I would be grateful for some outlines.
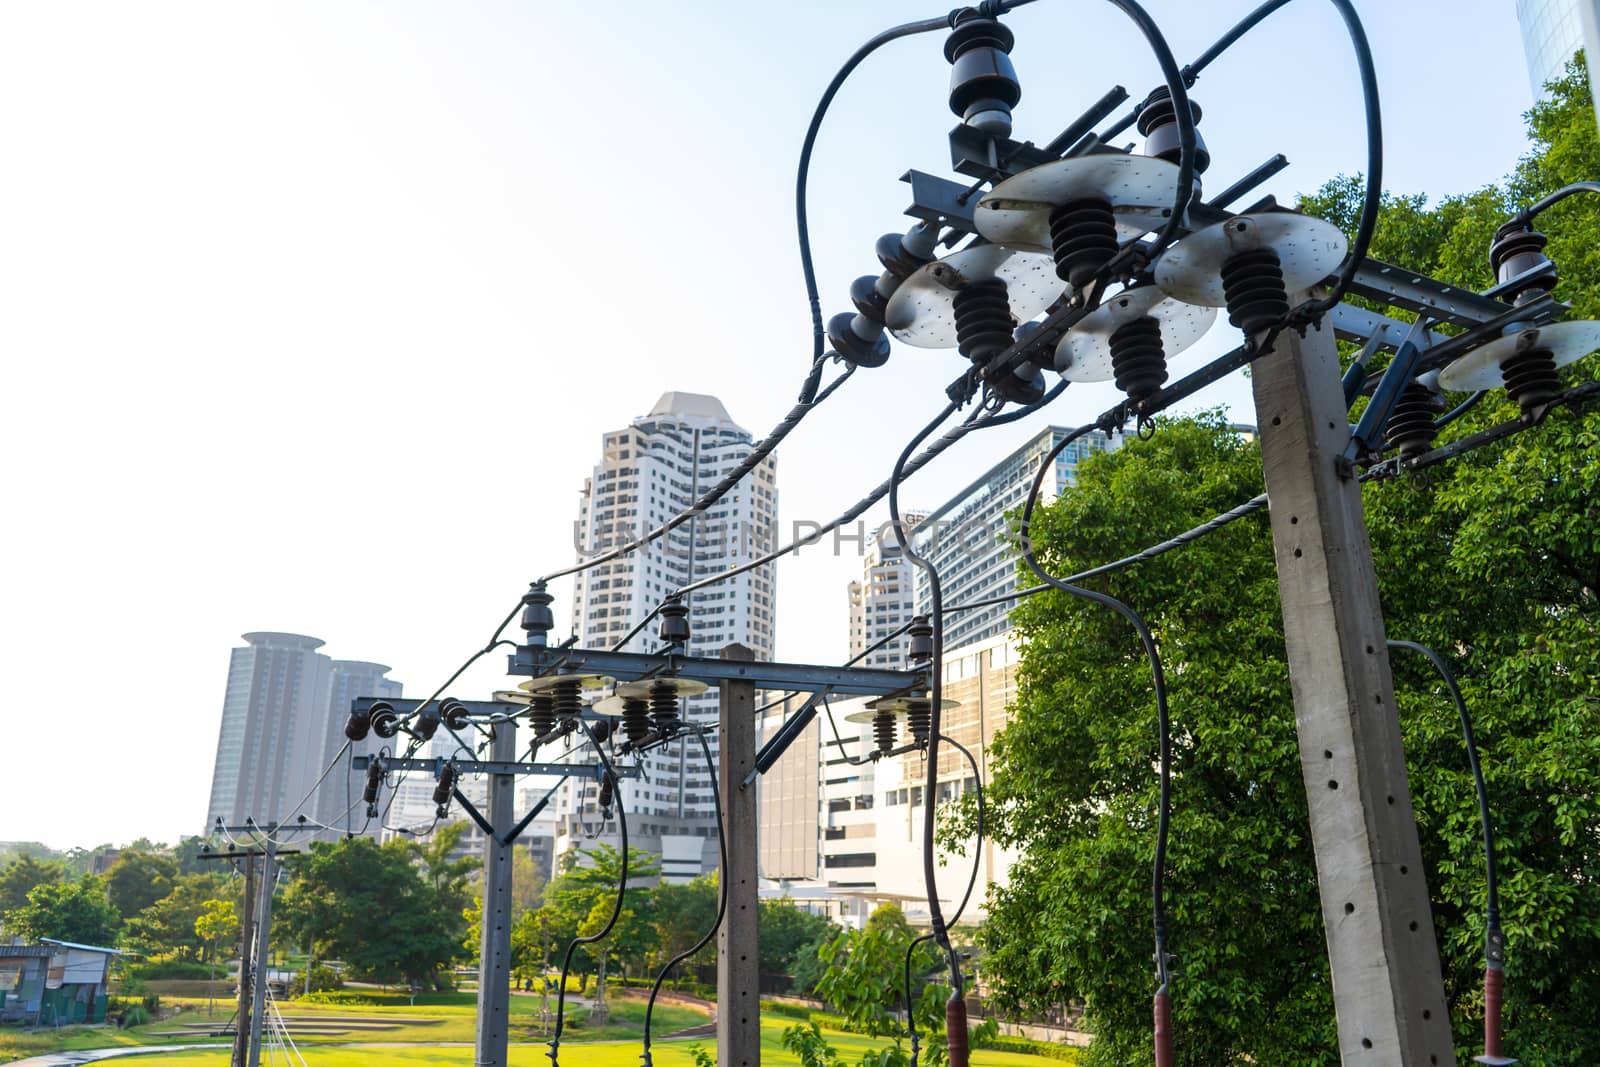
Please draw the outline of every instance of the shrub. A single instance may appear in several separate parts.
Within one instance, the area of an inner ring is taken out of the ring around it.
[[[314,991],[297,998],[301,1002],[319,1004],[353,1006],[376,1006],[384,1002],[372,996],[352,991],[337,990],[333,991]]]
[[[1026,1038],[1018,1036],[995,1035],[975,1042],[975,1047],[1052,1058],[1074,1063],[1078,1061],[1078,1050],[1071,1046]]]
[[[211,979],[229,977],[226,966],[206,964],[198,961],[162,960],[130,965],[127,969],[125,981],[132,980]]]
[[[343,982],[338,972],[323,964],[318,964],[311,967],[310,971],[309,994],[316,994],[337,991],[343,989]],[[289,989],[299,993],[298,999],[304,999],[307,992],[306,975],[304,971],[292,976]]]

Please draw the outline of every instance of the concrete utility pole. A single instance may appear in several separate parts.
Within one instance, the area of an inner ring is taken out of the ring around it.
[[[1328,947],[1341,1055],[1345,1067],[1438,1067],[1455,1061],[1397,714],[1371,550],[1364,519],[1360,487],[1341,457],[1350,439],[1334,333],[1326,322],[1302,339],[1290,330],[1279,336],[1274,351],[1253,364],[1253,380],[1302,763]]]
[[[515,776],[510,773],[490,774],[484,853],[483,900],[481,919],[479,998],[475,1038],[477,1067],[506,1067],[508,1043],[510,960],[510,931],[512,915],[513,845],[502,839],[512,836]],[[516,725],[514,719],[494,724],[490,760],[510,763],[516,759]]]
[[[276,874],[276,844],[268,836],[262,857],[262,875],[258,898],[258,915],[255,934],[255,945],[252,955],[252,983],[248,1054],[246,1067],[259,1067],[266,992],[268,980],[266,970],[272,914],[273,890]]]
[[[729,865],[718,873],[727,895],[727,914],[718,935],[717,1061],[720,1067],[760,1067],[758,913],[757,790],[739,786],[754,768],[756,749],[753,680],[728,680],[720,683],[719,778]],[[741,644],[729,644],[720,653],[724,660],[753,661],[754,652]]]
[[[238,977],[238,992],[231,1062],[231,1067],[246,1067],[248,1051],[248,1031],[245,1025],[250,1002],[252,984],[250,977],[253,955],[254,931],[254,914],[256,900],[255,855],[245,856],[246,880],[245,901],[240,933],[240,961]]]

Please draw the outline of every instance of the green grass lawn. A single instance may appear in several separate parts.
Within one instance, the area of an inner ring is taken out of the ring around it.
[[[296,1044],[309,1046],[358,1042],[397,1043],[473,1042],[477,1001],[472,994],[432,994],[435,1003],[410,1006],[403,995],[395,994],[399,1001],[376,1005],[323,1005],[281,1000],[278,1009],[287,1016],[354,1016],[377,1019],[386,1017],[435,1020],[425,1024],[402,1024],[391,1030],[353,1030],[341,1035],[296,1035]],[[184,1036],[161,1036],[158,1032],[184,1029],[186,1023],[212,1022],[220,1026],[228,1021],[232,1012],[220,1000],[215,1014],[207,1014],[205,1002],[180,1001],[183,1012],[149,1025],[120,1030],[110,1027],[65,1027],[55,1031],[28,1033],[9,1028],[0,1031],[0,1063],[48,1052],[121,1046],[205,1043],[220,1040],[202,1031]],[[603,1027],[590,1027],[587,1008],[569,1002],[563,1041],[632,1040],[642,1034],[644,999],[612,995],[610,1019]],[[515,994],[511,999],[511,1041],[544,1041],[549,1034],[540,1024],[541,998]],[[657,1003],[651,1029],[658,1036],[706,1023],[706,1013],[673,1004]]]
[[[381,1063],[471,1065],[474,1055],[470,1048],[388,1048],[321,1047],[303,1049],[309,1067],[380,1067]],[[639,1067],[639,1044],[636,1038],[629,1040],[571,1046],[573,1067]],[[762,1019],[762,1062],[770,1067],[798,1067],[799,1061],[782,1048],[781,1034],[794,1020],[767,1016]],[[225,1050],[198,1050],[141,1057],[136,1063],[176,1067],[226,1067],[229,1058]],[[1067,1064],[1071,1061],[1005,1052],[974,1050],[971,1057],[972,1067],[1042,1067]],[[654,1042],[652,1054],[657,1067],[692,1067],[693,1061],[689,1049],[693,1041]],[[825,1032],[847,1063],[859,1062],[862,1052],[881,1044],[869,1038],[834,1032]],[[551,1067],[544,1044],[511,1047],[508,1061],[515,1067]],[[714,1052],[714,1038],[701,1039],[701,1045]],[[564,1037],[563,1050],[570,1049]]]

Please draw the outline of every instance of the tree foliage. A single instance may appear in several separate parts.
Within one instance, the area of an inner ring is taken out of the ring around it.
[[[291,882],[276,905],[275,925],[300,943],[312,945],[317,957],[342,959],[357,976],[385,982],[403,980],[426,986],[460,954],[465,926],[462,904],[446,868],[428,869],[418,862],[415,848],[401,841],[379,846],[365,837],[313,843],[310,854],[297,860]]]
[[[65,877],[65,870],[59,862],[46,860],[42,861],[27,853],[23,853],[0,870],[0,916],[27,903],[30,891],[40,884],[62,882]]]
[[[1507,1049],[1527,1066],[1600,1062],[1600,631],[1600,413],[1555,413],[1540,427],[1405,480],[1367,485],[1367,515],[1389,636],[1427,643],[1451,661],[1473,712],[1497,826],[1507,961]],[[1169,915],[1180,1064],[1337,1063],[1331,995],[1267,519],[1245,518],[1181,550],[1092,583],[1132,603],[1152,625],[1165,660],[1175,726]],[[1023,852],[1006,888],[995,892],[984,934],[987,972],[1004,1006],[1036,1009],[1082,998],[1097,1036],[1086,1061],[1094,1066],[1148,1059],[1153,983],[1149,877],[1154,838],[1156,726],[1149,671],[1132,631],[1112,612],[1054,593],[1021,603],[1013,615],[1025,643],[1014,719],[996,742],[993,805],[995,836]],[[1240,503],[1262,490],[1257,451],[1212,417],[1164,422],[1156,436],[1080,466],[1078,488],[1041,511],[1032,532],[1047,568],[1064,574],[1131,553]],[[1484,871],[1473,787],[1454,710],[1426,661],[1398,651],[1392,659],[1410,777],[1459,1056],[1471,1058],[1481,1034]],[[1478,290],[1492,283],[1485,254],[1493,229],[1518,206],[1566,182],[1600,176],[1600,143],[1581,66],[1529,115],[1534,150],[1505,185],[1429,204],[1423,197],[1387,196],[1372,254]],[[1600,230],[1593,198],[1573,198],[1539,218],[1575,316],[1600,316]],[[1307,209],[1350,226],[1359,208],[1360,181],[1343,178],[1307,200]],[[1513,417],[1516,408],[1499,392],[1444,432],[1449,441]],[[1567,370],[1568,382],[1597,377],[1594,357]]]
[[[155,852],[130,848],[123,851],[104,875],[109,900],[123,917],[131,918],[168,895],[178,874],[179,864],[173,857]]]
[[[48,938],[107,947],[114,945],[119,931],[120,917],[115,908],[107,901],[103,881],[93,876],[85,876],[72,881],[46,881],[34,886],[28,893],[26,903],[5,913],[4,920],[6,928],[26,940]]]
[[[209,939],[198,931],[198,925],[213,904],[224,903],[232,910],[234,902],[219,900],[227,891],[226,879],[222,875],[214,873],[181,875],[172,882],[168,893],[126,920],[123,935],[124,945],[147,955],[174,955],[181,960],[197,960]]]

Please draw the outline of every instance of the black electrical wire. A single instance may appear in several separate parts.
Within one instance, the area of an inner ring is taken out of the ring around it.
[[[938,897],[934,835],[940,729],[942,714],[942,596],[938,568],[916,551],[901,519],[898,491],[913,451],[959,408],[959,401],[952,400],[939,415],[914,436],[898,457],[890,480],[888,497],[890,517],[903,557],[923,572],[927,579],[930,596],[929,620],[932,627],[932,657],[929,669],[929,697],[931,705],[927,752],[928,769],[925,790],[923,868],[932,935],[947,959],[954,998],[962,994],[962,979],[958,960],[951,945]]]
[[[1170,978],[1166,948],[1166,923],[1164,885],[1170,814],[1171,730],[1164,679],[1159,652],[1148,626],[1135,610],[1115,597],[1078,586],[1050,575],[1039,563],[1029,531],[1033,511],[1037,505],[1045,474],[1067,445],[1096,427],[1092,422],[1065,436],[1043,460],[1035,477],[1022,513],[1019,529],[1022,557],[1027,566],[1049,586],[1062,592],[1109,607],[1124,617],[1137,631],[1150,664],[1157,707],[1159,735],[1159,771],[1157,837],[1152,872],[1152,912],[1158,985],[1158,1002],[1167,995]]]
[[[648,1000],[644,1019],[643,1050],[642,1058],[644,1067],[651,1067],[651,1021],[653,1009],[664,980],[673,968],[701,951],[716,935],[726,914],[727,888],[724,879],[719,877],[719,898],[716,916],[710,928],[695,945],[671,959],[658,974]],[[715,809],[721,871],[728,871],[729,865],[724,820],[717,778],[715,761],[710,752],[705,731],[697,728],[696,732],[701,745],[710,780]]]
[[[807,403],[815,391],[817,370],[826,350],[826,334],[810,244],[807,196],[810,163],[816,139],[831,102],[846,80],[862,62],[883,45],[905,37],[950,27],[949,16],[943,16],[898,25],[875,35],[858,48],[835,74],[824,91],[814,111],[803,141],[797,169],[796,190],[796,221],[799,250],[813,331],[813,369],[800,396],[801,403]]]
[[[1487,390],[1479,390],[1469,396],[1449,412],[1434,421],[1435,432],[1443,428],[1463,416],[1480,402],[1487,394]]]
[[[952,926],[958,923],[973,894],[981,864],[986,812],[981,774],[978,763],[971,751],[948,736],[942,736],[941,740],[957,749],[966,759],[972,771],[976,797],[976,818],[974,855],[966,890],[949,922]],[[932,935],[921,935],[908,945],[904,962],[905,982],[904,986],[908,1033],[912,1050],[911,1061],[914,1067],[918,1059],[919,1040],[915,1017],[911,967],[915,950],[918,945],[929,939]]]
[[[580,718],[578,725],[598,755],[605,773],[613,784],[613,801],[616,806],[620,835],[620,868],[616,899],[610,917],[600,930],[588,936],[576,936],[568,944],[561,971],[557,1011],[548,1055],[554,1067],[558,1064],[559,1044],[564,1021],[565,989],[574,954],[579,945],[594,943],[606,937],[617,922],[623,907],[627,884],[629,850],[626,808],[621,788],[621,782],[609,757],[587,723]]]
[[[1490,931],[1498,930],[1500,916],[1497,873],[1492,816],[1471,718],[1454,673],[1444,659],[1430,647],[1415,642],[1390,639],[1387,643],[1392,648],[1403,648],[1420,654],[1427,658],[1442,677],[1458,713],[1470,768],[1473,775],[1482,830],[1486,877],[1486,921]]]
[[[1578,193],[1587,193],[1600,194],[1600,182],[1582,181],[1567,185],[1555,191],[1528,207],[1521,210],[1514,216],[1512,222],[1526,226],[1534,217],[1563,200]]]

